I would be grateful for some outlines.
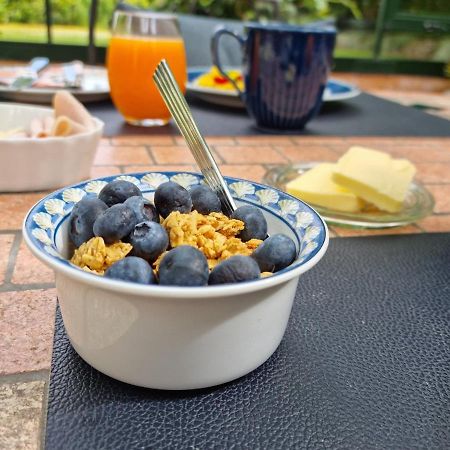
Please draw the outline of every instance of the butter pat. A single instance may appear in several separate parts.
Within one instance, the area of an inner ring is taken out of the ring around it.
[[[346,188],[340,186],[333,181],[333,173],[337,164],[325,163],[321,163],[314,167],[310,170],[288,183],[285,190],[290,194],[306,202],[334,210],[349,212],[356,212],[361,210],[365,203]]]
[[[392,159],[390,155],[383,152],[362,147],[354,146],[349,149],[339,160],[334,171],[333,180],[367,202],[372,203],[381,210],[392,212],[398,212],[401,208],[411,182],[416,171],[415,166],[405,159]]]

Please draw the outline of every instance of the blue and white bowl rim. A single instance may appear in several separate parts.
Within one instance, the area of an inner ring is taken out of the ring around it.
[[[215,296],[213,291],[231,294],[235,291],[249,291],[259,290],[288,280],[308,270],[318,262],[326,251],[329,239],[327,226],[322,218],[312,207],[300,200],[275,188],[251,181],[230,177],[224,177],[234,198],[242,202],[255,205],[274,215],[288,226],[293,234],[299,251],[298,259],[288,267],[269,277],[253,281],[226,285],[192,288],[151,285],[142,285],[103,278],[77,268],[59,254],[56,243],[57,230],[68,218],[73,205],[86,194],[97,194],[105,184],[116,179],[123,179],[133,182],[146,194],[152,194],[160,183],[170,180],[177,182],[187,188],[202,182],[203,177],[200,173],[174,171],[162,172],[140,172],[109,176],[92,179],[68,186],[51,193],[36,203],[26,215],[23,225],[23,233],[25,241],[35,255],[57,272],[61,272],[70,277],[111,290],[125,292],[131,291],[136,294],[149,294],[152,290],[159,296],[171,296],[179,291],[177,296],[194,297],[207,291],[209,295]]]

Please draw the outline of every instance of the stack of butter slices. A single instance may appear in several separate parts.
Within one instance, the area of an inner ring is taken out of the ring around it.
[[[287,192],[309,203],[331,209],[344,212],[359,212],[371,205],[382,211],[395,213],[401,210],[416,169],[412,163],[404,159],[394,159],[387,153],[359,146],[353,146],[335,163],[322,163],[288,183],[286,187]]]

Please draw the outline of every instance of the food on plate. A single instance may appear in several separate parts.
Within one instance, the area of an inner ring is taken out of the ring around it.
[[[252,256],[258,264],[261,272],[276,272],[283,269],[291,264],[295,259],[297,251],[294,242],[286,236],[282,234],[274,234],[269,237],[253,252]]]
[[[201,251],[189,245],[182,245],[171,250],[165,255],[161,261],[158,273],[160,285],[190,286],[204,286],[208,284],[209,271],[207,259]]]
[[[236,89],[231,82],[225,77],[221,74],[219,70],[216,66],[212,66],[212,68],[207,72],[201,75],[195,79],[195,84],[202,87],[212,88],[224,90],[230,90],[232,91]],[[236,70],[227,70],[226,72],[229,77],[233,79],[241,91],[245,90],[244,89],[244,83],[242,75],[240,71]]]
[[[85,108],[73,95],[66,91],[58,91],[53,98],[54,113],[52,115],[37,117],[33,118],[26,127],[16,127],[10,130],[0,131],[0,139],[35,138],[60,137],[70,136],[95,129],[95,123],[93,118]]]
[[[340,211],[349,212],[359,212],[364,206],[364,202],[349,190],[336,183],[333,179],[333,174],[337,164],[329,163],[321,163],[309,170],[286,185],[286,191],[290,194],[307,202],[324,207]]]
[[[48,116],[43,118],[36,118],[32,119],[29,125],[28,132],[29,136],[33,138],[47,137],[51,135],[55,120],[52,116]]]
[[[149,201],[140,195],[138,195],[127,198],[124,202],[125,205],[132,209],[136,217],[136,222],[138,223],[148,221],[152,221],[160,224],[160,218],[155,206]]]
[[[209,276],[209,284],[211,285],[228,283],[232,283],[257,279],[260,277],[260,270],[256,261],[252,257],[240,255],[235,255],[223,261],[213,268]]]
[[[53,105],[56,118],[61,117],[67,118],[83,127],[83,129],[92,129],[94,126],[93,118],[83,105],[68,91],[61,90],[56,93],[53,98]]]
[[[129,241],[133,248],[132,251],[132,255],[146,259],[152,265],[164,251],[165,252],[169,244],[169,239],[166,230],[158,223],[150,221],[147,221],[136,224],[129,236]]]
[[[259,239],[254,239],[244,242],[236,236],[245,226],[244,222],[235,219],[231,219],[221,213],[212,213],[208,215],[203,215],[195,211],[184,214],[174,210],[162,223],[169,236],[170,247],[176,247],[182,245],[189,245],[197,248],[203,252],[207,258],[209,267],[213,268],[221,261],[236,254],[249,255],[263,242]]]
[[[173,211],[178,211],[182,213],[190,212],[192,208],[192,200],[188,191],[179,184],[170,181],[164,183],[159,186],[155,193],[154,200],[156,208],[160,215],[165,218]]]
[[[297,197],[313,204],[334,210],[346,212],[357,212],[374,207],[379,210],[394,213],[401,210],[416,170],[413,164],[405,159],[394,159],[387,153],[359,146],[353,146],[334,164],[323,162],[285,185],[287,192]]]
[[[93,225],[93,230],[95,235],[103,238],[106,244],[111,244],[120,240],[128,236],[133,230],[136,225],[136,217],[132,209],[122,203],[118,203],[111,206],[99,215],[96,219]]]
[[[4,131],[0,131],[0,139],[12,138],[17,137],[25,137],[27,136],[23,127],[18,127]]]
[[[37,77],[33,83],[29,86],[36,90],[40,88],[47,89],[55,89],[69,87],[79,87],[82,81],[85,69],[84,64],[80,61],[73,61],[60,64],[50,64],[42,70],[38,72]],[[19,77],[30,77],[29,68],[25,65],[16,65],[12,66],[4,66],[0,67],[0,85],[5,86],[11,86]]]
[[[142,194],[138,187],[132,183],[124,180],[114,180],[103,187],[101,191],[99,192],[98,197],[101,200],[108,206],[112,206],[116,204],[124,202],[131,197],[138,196],[142,196]]]
[[[245,225],[243,230],[241,230],[238,236],[242,241],[246,242],[252,239],[257,239],[264,240],[267,236],[267,223],[261,210],[249,205],[244,205],[239,207],[232,213],[231,218],[241,220]]]
[[[93,194],[83,198],[75,205],[69,217],[69,239],[76,248],[70,262],[84,270],[111,278],[140,283],[182,286],[199,286],[246,281],[268,276],[292,263],[297,253],[295,244],[289,237],[279,234],[267,238],[267,221],[257,206],[247,205],[238,208],[230,218],[223,214],[216,202],[217,196],[208,186],[196,186],[188,190],[174,182],[162,183],[155,191],[155,206],[144,197],[137,186],[127,180],[115,180],[105,185],[97,196]],[[220,209],[204,214],[195,209],[196,205],[205,212],[211,209]],[[147,265],[153,266],[152,276],[148,273]],[[262,251],[255,253],[262,246]]]
[[[114,263],[105,271],[104,275],[105,277],[115,279],[143,284],[154,284],[156,280],[152,268],[148,262],[142,258],[134,256],[129,256]]]
[[[209,214],[213,212],[221,212],[221,205],[220,200],[216,193],[206,185],[199,185],[193,187],[190,191],[190,193],[193,205],[192,208],[200,213],[205,215]]]
[[[75,249],[74,253],[71,259],[72,263],[86,271],[95,273],[101,275],[114,263],[124,258],[128,255],[132,248],[130,244],[119,241],[109,245],[106,245],[102,237],[94,237],[82,244],[79,248]]]
[[[93,225],[99,215],[108,209],[108,207],[103,201],[96,197],[85,197],[75,204],[71,212],[69,223],[69,237],[72,243],[77,247],[94,237]]]
[[[416,171],[414,165],[405,159],[393,159],[389,154],[368,148],[355,146],[349,149],[339,160],[336,169],[333,174],[333,179],[342,186],[350,190],[365,201],[373,204],[381,210],[394,213],[400,211],[410,184]]]

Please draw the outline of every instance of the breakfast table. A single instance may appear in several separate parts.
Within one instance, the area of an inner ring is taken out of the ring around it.
[[[191,99],[192,109],[224,175],[264,182],[267,171],[281,165],[337,160],[352,144],[374,148],[411,161],[417,168],[416,178],[434,196],[434,210],[429,216],[404,226],[372,229],[329,224],[331,242],[325,259],[301,279],[289,327],[280,348],[264,365],[242,379],[214,388],[190,392],[152,391],[118,382],[96,371],[78,357],[68,341],[57,304],[53,272],[34,257],[24,243],[21,230],[24,215],[47,192],[0,193],[0,448],[191,448],[448,448],[450,437],[449,379],[450,221],[450,126],[447,120],[366,93],[341,105],[327,105],[320,116],[299,133],[270,133],[253,128],[244,112],[222,109]],[[194,159],[174,125],[159,129],[145,130],[124,125],[109,102],[88,105],[90,112],[107,123],[91,172],[92,178],[136,172],[197,171]]]

